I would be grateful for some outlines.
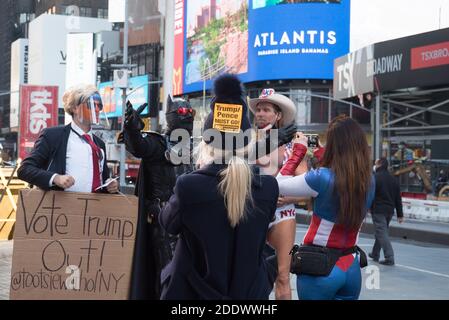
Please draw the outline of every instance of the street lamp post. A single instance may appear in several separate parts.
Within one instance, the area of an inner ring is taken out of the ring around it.
[[[125,9],[124,32],[124,37],[123,60],[123,64],[126,65],[128,64],[128,34],[129,30],[128,11],[128,0],[125,0]],[[126,187],[126,176],[125,174],[126,170],[125,165],[126,167],[126,152],[125,145],[121,143],[120,150],[120,187]],[[122,131],[124,130],[126,106],[127,92],[127,88],[124,88],[122,94],[122,126],[121,124]],[[128,67],[126,70],[128,73]]]
[[[206,58],[204,62],[203,77],[203,110],[205,110],[206,106],[206,82],[209,75],[209,80],[211,77],[211,64],[209,58]],[[208,66],[208,74],[206,74],[206,69]]]

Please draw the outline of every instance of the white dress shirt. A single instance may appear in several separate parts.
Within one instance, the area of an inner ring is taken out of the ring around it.
[[[76,182],[71,188],[64,190],[70,192],[81,192],[88,193],[92,192],[93,174],[92,148],[85,140],[80,137],[87,134],[72,121],[71,126],[72,130],[70,134],[67,147],[66,162],[66,175],[72,176]],[[100,178],[101,180],[105,156],[104,152],[101,148],[102,156],[103,154],[100,165]],[[55,174],[49,182],[52,187]],[[93,135],[91,131],[87,133],[93,140]]]

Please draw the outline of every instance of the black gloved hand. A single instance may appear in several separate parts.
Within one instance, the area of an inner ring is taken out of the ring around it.
[[[276,147],[277,148],[291,142],[294,138],[295,135],[297,131],[297,127],[295,124],[291,124],[291,125],[278,129],[278,139]]]
[[[134,111],[132,103],[129,100],[127,103],[125,115],[125,128],[131,130],[135,130],[140,131],[144,129],[145,125],[141,118],[140,117],[140,113],[146,108],[147,104],[142,105],[137,112],[135,109]]]
[[[284,127],[280,129],[271,129],[269,134],[262,140],[257,143],[255,148],[256,150],[257,159],[261,159],[262,157],[270,154],[276,150],[280,147],[292,141],[297,131],[297,128],[295,124],[291,124],[291,125]],[[277,130],[278,139],[273,139],[272,136],[273,130]]]

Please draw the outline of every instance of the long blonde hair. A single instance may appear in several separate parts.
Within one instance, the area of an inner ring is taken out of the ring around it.
[[[213,148],[201,141],[198,154],[198,165],[203,166],[213,163],[220,163],[225,159],[229,159],[227,168],[220,172],[220,181],[218,185],[218,189],[224,198],[226,208],[230,225],[234,228],[243,220],[245,219],[248,208],[248,205],[253,205],[252,190],[252,182],[253,176],[252,171],[248,163],[244,157],[248,150],[237,150],[236,154],[232,156],[232,151],[225,151]]]

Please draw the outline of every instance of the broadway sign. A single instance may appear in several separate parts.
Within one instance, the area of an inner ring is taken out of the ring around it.
[[[335,60],[334,67],[334,98],[343,99],[369,92],[382,92],[414,87],[428,87],[449,85],[449,28],[375,44],[351,53]]]

